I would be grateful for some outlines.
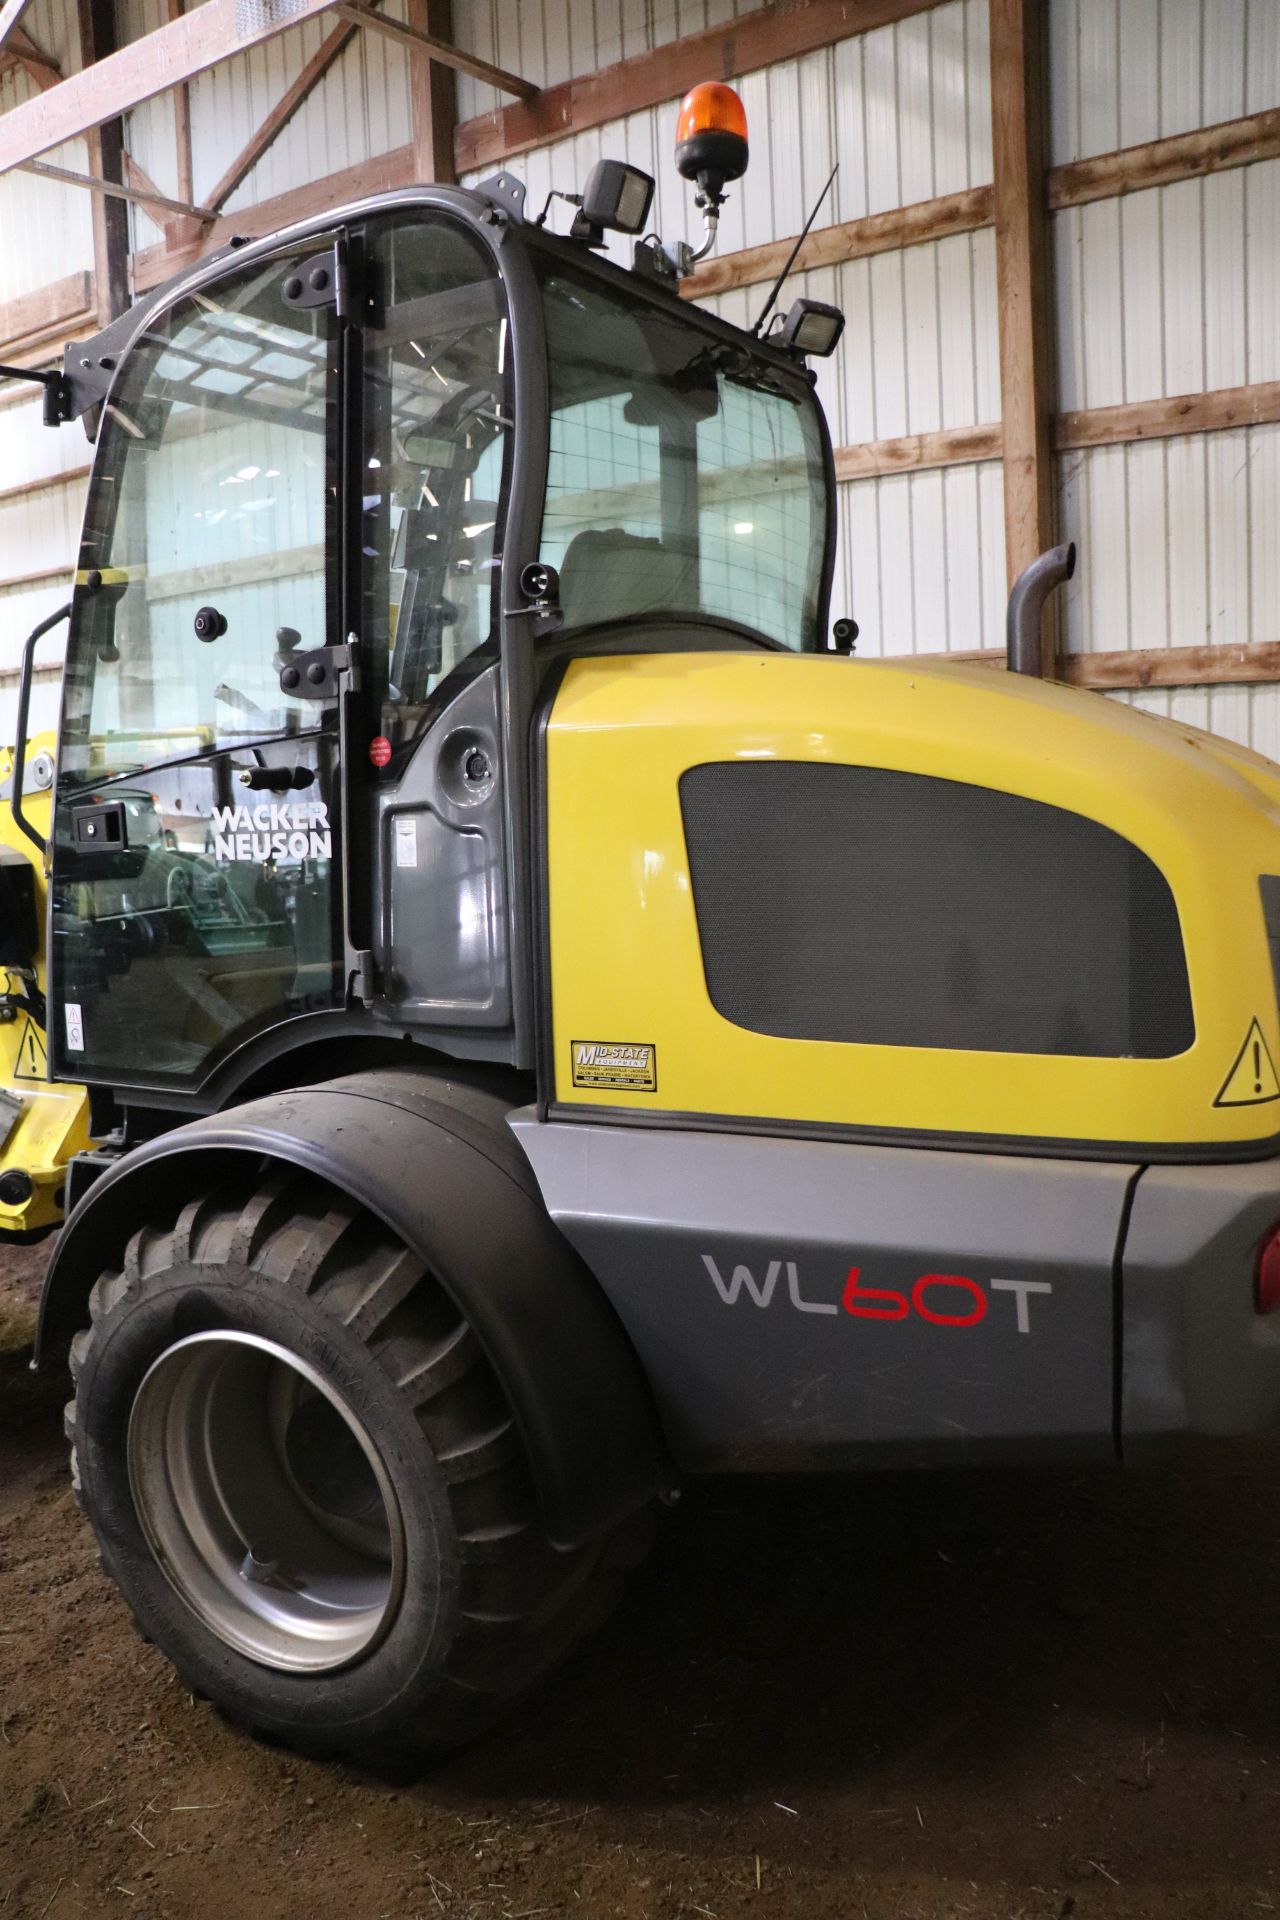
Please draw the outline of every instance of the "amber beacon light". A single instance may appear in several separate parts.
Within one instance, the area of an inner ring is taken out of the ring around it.
[[[732,87],[717,81],[697,84],[682,100],[677,121],[675,158],[678,170],[684,178],[696,181],[699,189],[699,202],[718,209],[726,182],[740,178],[746,170],[749,156],[746,114],[740,97]]]

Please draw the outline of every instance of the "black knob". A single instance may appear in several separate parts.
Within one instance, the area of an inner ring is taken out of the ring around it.
[[[281,670],[279,678],[281,688],[286,691],[293,691],[301,684],[301,670],[295,666],[287,666]]]
[[[89,592],[97,592],[102,584],[102,575],[100,569],[94,568],[88,571],[84,583]]]
[[[837,651],[852,654],[859,634],[858,622],[848,617],[841,617],[834,622],[832,628],[832,640]]]
[[[314,686],[319,686],[323,684],[326,678],[327,670],[325,664],[321,661],[314,661],[306,668],[306,676],[309,683]]]
[[[309,275],[310,287],[317,292],[321,292],[328,286],[330,277],[328,269],[321,266],[314,267]]]
[[[488,778],[490,771],[490,763],[487,755],[480,748],[473,748],[467,754],[464,761],[464,776],[470,782],[478,784]]]
[[[301,635],[299,631],[287,625],[283,625],[277,628],[275,637],[278,649],[283,652],[290,652],[296,650],[301,643]]]
[[[211,642],[225,634],[227,630],[227,621],[225,616],[213,606],[203,606],[196,612],[193,623],[196,636],[204,642]]]
[[[295,275],[286,280],[283,287],[284,296],[288,299],[296,301],[303,293],[303,284],[300,278]]]
[[[0,1201],[10,1207],[24,1204],[31,1196],[34,1189],[30,1175],[23,1170],[13,1169],[0,1176]]]

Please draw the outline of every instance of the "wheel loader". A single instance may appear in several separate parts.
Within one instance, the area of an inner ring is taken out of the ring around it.
[[[93,1145],[69,1159],[69,1211],[41,1302],[41,1352],[70,1344],[72,1473],[110,1577],[185,1684],[253,1731],[312,1752],[442,1751],[490,1726],[608,1607],[660,1507],[692,1476],[1048,1460],[1138,1461],[1280,1420],[1280,769],[1250,752],[1019,671],[852,654],[853,624],[829,608],[836,520],[832,450],[809,361],[836,344],[840,313],[807,299],[744,330],[680,297],[694,252],[645,235],[652,181],[603,161],[564,214],[530,207],[516,179],[384,193],[202,259],[68,355],[45,389],[50,420],[84,419],[95,448],[69,625],[47,861],[51,1076],[87,1086]],[[678,155],[709,229],[747,154],[737,99],[712,86],[684,103]],[[1025,666],[1061,555],[1039,562],[1011,601],[1010,665]],[[603,254],[630,234],[631,266]]]

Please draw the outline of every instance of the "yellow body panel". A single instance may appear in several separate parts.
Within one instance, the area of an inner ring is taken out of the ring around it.
[[[0,1234],[31,1231],[59,1224],[63,1216],[62,1192],[69,1158],[89,1145],[87,1092],[81,1086],[48,1082],[45,1035],[28,1013],[0,1003],[0,1093],[20,1103],[21,1111],[14,1116],[6,1100],[0,1102],[0,1176],[13,1169],[28,1173],[34,1187],[28,1200],[13,1206],[0,1201]],[[36,962],[37,984],[43,992],[46,985],[43,933],[46,881],[36,847],[14,823],[8,800],[0,801],[0,842],[32,862],[41,937]],[[24,810],[36,830],[47,836],[50,830],[51,790],[31,791],[24,792]],[[28,744],[27,765],[42,752],[52,758],[55,742],[52,733],[33,737]],[[0,748],[0,785],[6,788],[13,771],[13,751]],[[22,985],[0,971],[0,993],[17,999]]]
[[[774,654],[606,656],[570,665],[547,728],[549,918],[556,1101],[577,1109],[603,1108],[998,1138],[1225,1147],[1280,1136],[1280,1097],[1254,1105],[1214,1105],[1254,1021],[1280,1067],[1280,1022],[1257,878],[1280,873],[1280,769],[1258,756],[1089,694],[981,668]],[[1183,931],[1195,1024],[1193,1046],[1171,1059],[1070,1057],[837,1043],[774,1037],[732,1024],[711,1003],[704,976],[677,786],[682,772],[701,763],[736,759],[817,761],[874,766],[995,788],[1084,815],[1130,840],[1160,868],[1173,891]],[[570,1054],[575,1040],[649,1048],[627,1088],[575,1085]]]

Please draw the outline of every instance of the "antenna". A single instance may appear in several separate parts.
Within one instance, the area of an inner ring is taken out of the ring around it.
[[[759,335],[764,323],[775,303],[782,286],[790,273],[801,248],[830,189],[838,171],[838,162],[833,167],[783,268],[773,286],[763,309],[750,330],[753,335]]]

